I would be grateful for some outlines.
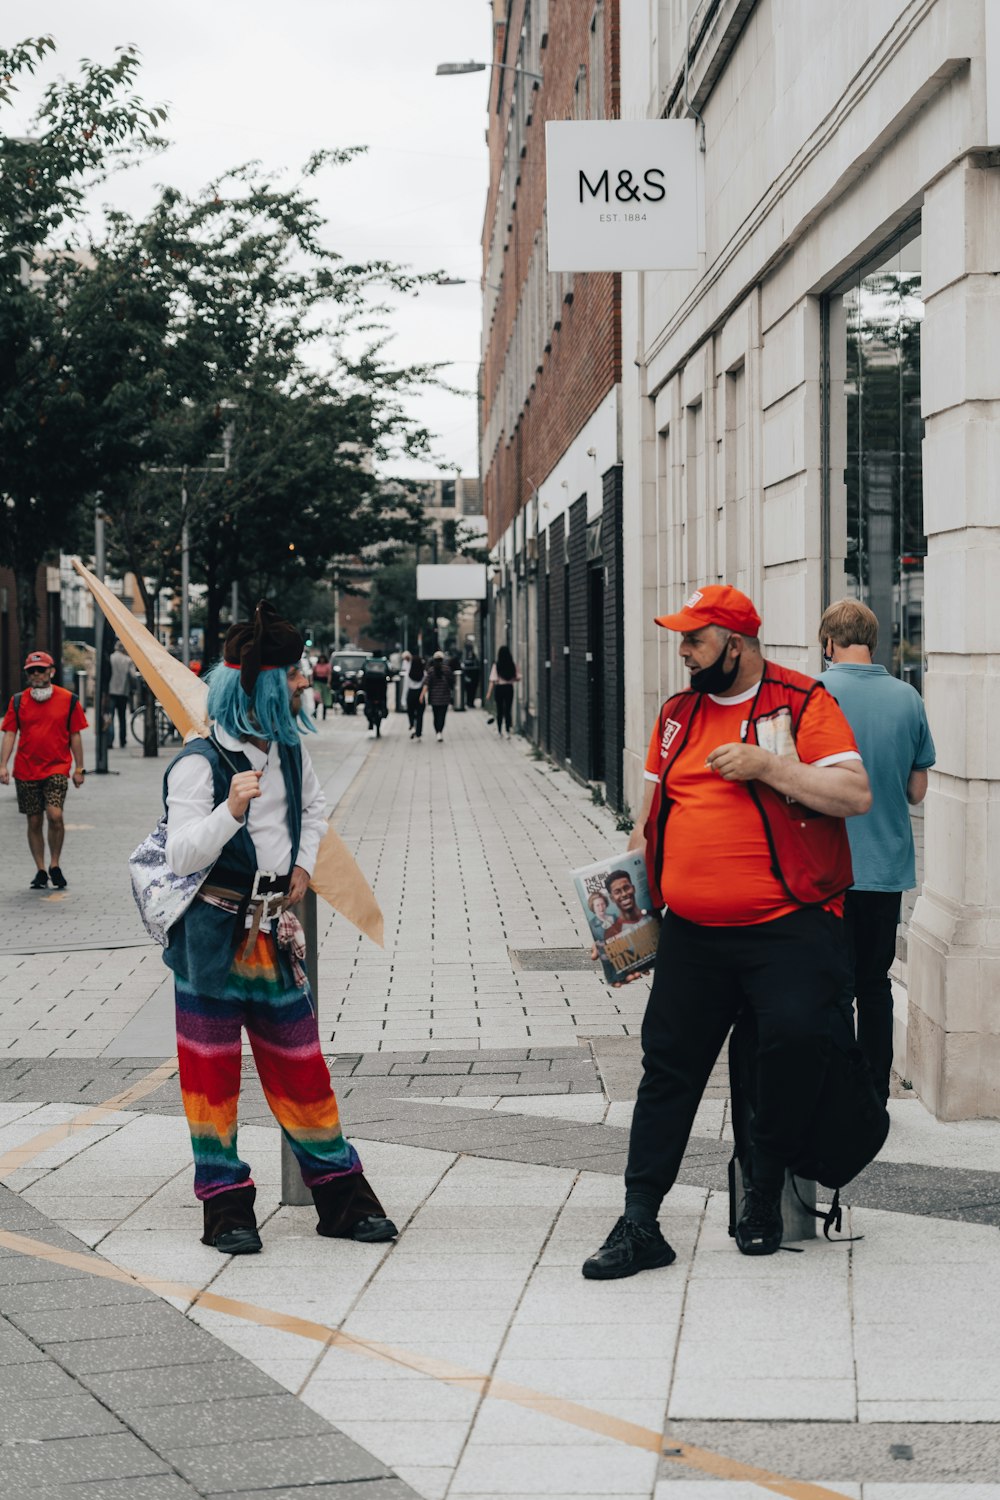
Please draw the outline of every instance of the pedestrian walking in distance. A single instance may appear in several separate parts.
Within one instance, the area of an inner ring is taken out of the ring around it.
[[[325,652],[321,652],[318,657],[313,671],[314,693],[315,700],[313,708],[313,719],[317,717],[320,704],[323,710],[322,717],[325,722],[329,710],[332,706],[331,675],[331,666],[329,657]]]
[[[749,1184],[735,1238],[741,1253],[758,1256],[779,1250],[783,1232],[780,1202],[786,1167],[813,1115],[831,1041],[852,1045],[841,1004],[846,972],[842,917],[844,893],[853,880],[844,818],[868,812],[872,793],[850,726],[833,697],[814,679],[765,661],[759,646],[760,617],[748,597],[728,585],[708,585],[692,594],[682,609],[655,622],[680,635],[679,654],[689,674],[689,687],[665,701],[653,730],[646,762],[647,794],[629,848],[645,849],[654,903],[666,908],[642,1032],[643,1068],[630,1135],[623,1214],[602,1246],[582,1267],[586,1278],[613,1279],[671,1263],[676,1257],[657,1224],[661,1201],[674,1183],[707,1080],[732,1024],[745,1004],[754,1012],[759,1037]]]
[[[844,919],[848,958],[852,972],[845,1003],[857,1007],[857,1038],[883,1102],[888,1098],[893,1050],[893,1007],[889,970],[894,960],[902,893],[916,884],[914,841],[909,808],[923,801],[935,752],[923,702],[917,690],[871,660],[878,641],[878,619],[870,608],[856,600],[845,599],[831,605],[823,614],[818,634],[828,668],[821,681],[839,703],[853,731],[872,785],[872,810],[848,823],[854,882],[845,897]]]
[[[454,677],[445,660],[444,653],[440,650],[434,653],[421,693],[422,701],[430,703],[437,742],[443,741],[445,723],[449,704],[452,700]]]
[[[520,681],[520,675],[508,646],[502,645],[490,670],[488,687],[486,697],[488,701],[492,694],[494,701],[498,733],[502,736],[505,731],[508,738],[511,734],[512,712],[515,684]]]
[[[76,694],[54,684],[55,666],[52,656],[41,650],[29,654],[23,666],[29,687],[11,698],[2,725],[3,737],[0,749],[0,784],[10,784],[9,759],[17,741],[13,770],[19,811],[27,816],[27,841],[37,869],[30,888],[44,890],[50,881],[59,890],[68,884],[61,867],[65,829],[63,813],[71,766],[74,787],[82,788],[86,774],[81,734],[88,724]],[[45,829],[43,819],[47,822],[49,865],[45,865]]]
[[[301,925],[290,909],[306,892],[324,828],[325,801],[301,735],[315,730],[303,706],[302,636],[264,600],[252,622],[233,624],[224,642],[223,660],[209,673],[207,709],[213,725],[211,738],[192,740],[172,762],[165,778],[168,866],[181,877],[211,868],[197,897],[171,929],[164,960],[174,973],[180,1087],[194,1152],[194,1193],[204,1206],[203,1242],[229,1255],[261,1250],[254,1211],[255,1186],[236,1146],[242,1027],[246,1028],[267,1101],[289,1143],[318,1210],[318,1234],[373,1242],[391,1239],[397,1232],[364,1175],[357,1151],[345,1140],[319,1037],[316,1012],[303,967],[305,948]]]
[[[129,699],[132,664],[121,642],[116,640],[115,645],[110,657],[109,697],[111,712],[111,722],[109,726],[108,738],[109,748],[113,747],[115,723],[117,719],[119,747],[126,748],[127,714]]]
[[[418,655],[411,656],[408,652],[403,655],[402,664],[403,677],[402,690],[409,722],[410,738],[417,741],[421,740],[425,706],[422,690],[426,680],[426,674],[423,659]]]

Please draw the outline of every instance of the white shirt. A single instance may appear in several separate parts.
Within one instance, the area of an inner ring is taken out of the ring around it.
[[[166,862],[177,875],[193,874],[213,863],[245,822],[232,816],[225,801],[215,808],[211,767],[206,757],[192,754],[174,766],[168,776]],[[290,874],[292,846],[287,823],[287,800],[277,744],[272,743],[267,754],[248,742],[233,737],[216,724],[214,734],[223,749],[245,754],[252,769],[264,771],[260,781],[261,795],[250,802],[245,823],[256,851],[258,869],[282,875]],[[325,799],[307,751],[302,748],[302,823],[296,863],[311,875],[321,839],[326,832]]]

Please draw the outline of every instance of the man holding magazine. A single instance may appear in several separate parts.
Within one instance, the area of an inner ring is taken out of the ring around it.
[[[689,674],[689,686],[662,705],[646,760],[647,794],[629,849],[644,850],[653,905],[666,906],[643,1030],[643,1075],[636,1101],[625,1180],[625,1211],[606,1241],[582,1266],[588,1279],[614,1279],[673,1262],[675,1255],[656,1222],[662,1200],[676,1179],[701,1096],[726,1037],[743,1004],[751,1006],[758,1027],[757,1100],[748,1191],[735,1239],[743,1254],[772,1254],[780,1247],[783,1229],[780,1206],[785,1167],[814,1109],[825,1047],[844,1022],[838,1003],[846,978],[841,912],[852,875],[844,818],[865,813],[871,804],[868,779],[849,726],[835,700],[814,679],[764,661],[759,642],[760,618],[748,596],[728,585],[709,585],[694,593],[678,613],[658,618],[656,623],[680,634],[679,654]]]

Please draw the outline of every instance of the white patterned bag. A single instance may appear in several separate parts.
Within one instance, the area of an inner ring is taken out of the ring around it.
[[[143,924],[150,936],[162,946],[166,946],[170,928],[186,913],[212,869],[212,864],[197,872],[183,876],[175,875],[166,862],[167,818],[164,813],[155,828],[132,853],[128,861],[133,894]]]

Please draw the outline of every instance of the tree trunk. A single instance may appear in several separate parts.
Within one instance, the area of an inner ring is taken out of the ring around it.
[[[144,758],[158,757],[158,740],[156,714],[156,701],[152,688],[144,682],[143,693],[144,719],[143,752]],[[155,595],[147,595],[145,600],[146,606],[146,624],[151,634],[155,634]],[[143,594],[147,591],[140,584]]]
[[[29,570],[21,566],[15,573],[20,662],[35,648],[38,617],[38,608],[36,592],[37,564]]]
[[[203,673],[218,660],[221,654],[220,646],[221,628],[220,614],[224,594],[219,585],[210,580],[207,585],[203,661]]]

